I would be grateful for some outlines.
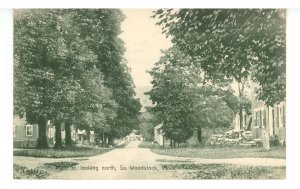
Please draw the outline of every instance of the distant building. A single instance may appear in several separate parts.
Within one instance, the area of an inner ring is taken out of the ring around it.
[[[13,125],[13,144],[14,148],[34,148],[37,146],[38,136],[38,125],[36,124],[28,124],[25,118],[25,115],[22,119],[18,116],[14,116]],[[83,144],[86,139],[87,139],[85,130],[81,130],[77,129],[74,125],[71,125],[71,139],[75,142],[77,142]],[[52,125],[50,121],[48,121],[46,130],[47,134],[47,139],[49,146],[54,146],[55,142],[55,134],[56,130],[54,125]],[[61,133],[62,141],[65,141],[65,125],[63,121],[60,126],[61,126]],[[90,131],[90,142],[94,144],[94,131]]]
[[[163,124],[162,123],[154,127],[154,141],[156,141],[160,146],[164,146],[165,138],[164,136],[165,134],[162,129]]]
[[[126,136],[126,140],[128,141],[143,140],[143,139],[142,135],[136,134],[139,132],[136,130],[132,130],[132,132]]]
[[[258,88],[258,86],[254,84],[253,85],[251,89],[252,89],[252,114],[253,118],[251,130],[252,130],[254,138],[262,138],[262,132],[265,130],[269,136],[278,137],[279,140],[281,144],[284,144],[286,140],[286,102],[284,101],[279,103],[272,106],[266,106],[263,101],[257,100],[256,99],[256,92]]]
[[[247,112],[243,110],[243,122],[241,126],[240,121],[240,116],[238,113],[234,118],[233,123],[235,131],[244,130],[251,130],[252,134],[255,139],[262,139],[262,134],[265,130],[271,139],[277,138],[281,144],[285,144],[286,140],[286,103],[287,102],[283,101],[272,106],[266,106],[264,102],[256,99],[256,92],[258,88],[258,85],[254,83],[251,83],[250,88],[245,91],[245,95],[251,102],[251,110]],[[163,124],[160,124],[154,127],[154,141],[162,146],[170,144],[170,140],[166,138],[163,129]],[[202,137],[205,136],[196,130],[194,130],[192,137],[186,141],[187,144],[192,145],[196,145],[199,143],[199,139],[198,135]],[[205,132],[209,132],[214,129],[206,129]]]
[[[20,118],[19,116],[14,116],[14,118],[13,123],[14,121],[13,130],[13,146],[17,148],[31,148],[36,147],[38,138],[38,125],[36,124],[28,124],[24,118]]]
[[[243,111],[243,123],[241,126],[240,121],[240,116],[238,112],[234,118],[234,130],[238,131],[241,130],[249,130],[251,129],[252,119],[252,115],[248,113],[245,111]]]

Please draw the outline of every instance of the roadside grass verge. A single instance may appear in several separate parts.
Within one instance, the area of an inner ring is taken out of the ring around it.
[[[182,157],[200,158],[209,159],[215,159],[238,158],[271,158],[286,159],[286,150],[285,146],[278,146],[272,147],[270,151],[266,151],[261,147],[242,147],[238,146],[232,147],[216,147],[214,148],[210,146],[196,147],[180,147],[178,148],[162,147],[155,143],[148,142],[144,141],[138,146],[144,148],[150,148],[152,152],[163,155]]]
[[[69,147],[65,147],[58,149],[51,148],[47,149],[30,149],[14,150],[13,155],[16,156],[25,156],[32,157],[51,158],[62,158],[81,157],[88,157],[96,155],[100,155],[109,151],[113,149],[114,148],[109,148],[89,147],[81,147],[71,146]]]
[[[186,164],[182,163],[180,164],[161,164],[163,170],[170,170],[175,171],[180,174],[184,174],[185,179],[285,179],[286,175],[286,171],[285,167],[271,167],[249,166],[238,166],[230,164]]]
[[[71,170],[77,169],[76,168],[75,166],[79,164],[76,162],[67,162],[63,161],[61,162],[55,162],[49,163],[45,163],[39,168],[42,168],[46,170],[53,171],[53,170],[56,171],[60,171],[72,169]]]

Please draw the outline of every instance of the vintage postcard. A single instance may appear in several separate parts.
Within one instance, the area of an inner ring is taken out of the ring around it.
[[[13,9],[13,70],[13,179],[129,180],[136,179],[193,180],[231,180],[286,179],[286,9],[171,9]]]

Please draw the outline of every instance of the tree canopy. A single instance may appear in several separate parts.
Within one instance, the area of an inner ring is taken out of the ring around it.
[[[14,110],[15,114],[22,115],[26,112],[28,122],[39,123],[40,131],[45,134],[45,124],[41,125],[38,120],[44,123],[48,120],[67,121],[74,124],[83,129],[92,129],[109,134],[111,138],[128,134],[133,127],[137,127],[140,105],[139,101],[134,96],[134,86],[123,55],[125,49],[122,40],[117,36],[121,33],[120,24],[125,17],[120,10],[114,9],[34,9],[32,10],[15,10],[14,21]],[[41,146],[42,148],[47,146],[44,139]]]
[[[158,118],[163,124],[163,130],[167,138],[175,140],[179,142],[184,142],[192,135],[194,130],[206,127],[230,127],[237,108],[237,98],[231,93],[233,92],[229,86],[222,83],[215,83],[205,82],[203,72],[194,65],[191,57],[185,55],[175,48],[172,48],[162,53],[163,55],[160,60],[156,63],[154,68],[150,72],[152,78],[152,83],[153,87],[151,91],[147,93],[154,104],[153,111],[157,113]]]
[[[249,77],[261,87],[258,90],[258,99],[262,100],[269,105],[285,100],[286,77],[285,68],[286,45],[285,24],[285,10],[279,9],[182,9],[178,10],[168,9],[158,9],[152,17],[156,17],[160,20],[156,24],[163,26],[163,33],[170,37],[174,45],[194,60],[193,62],[207,73],[207,78],[216,80],[226,78],[233,78],[239,82]]]

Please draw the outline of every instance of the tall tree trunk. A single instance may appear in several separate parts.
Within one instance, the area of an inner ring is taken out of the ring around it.
[[[62,143],[61,130],[61,126],[59,121],[55,121],[57,122],[54,122],[55,126],[55,144],[54,148],[60,148],[62,147]]]
[[[106,136],[106,141],[105,139],[106,143],[106,147],[108,147],[109,141],[108,142],[109,139],[107,134]]]
[[[90,145],[90,129],[88,127],[86,130],[87,142],[87,144]]]
[[[106,146],[105,145],[105,135],[103,130],[102,135],[102,147]]]
[[[240,122],[240,129],[242,129],[243,123],[243,107],[241,104],[239,109],[239,113],[240,121],[239,119]]]
[[[38,120],[38,135],[37,148],[41,148],[40,149],[44,148],[48,148],[47,135],[46,136],[47,128],[47,122],[45,118],[41,117]]]
[[[251,129],[252,121],[253,117],[251,117],[248,123],[247,130],[248,131],[252,130]]]
[[[173,148],[173,139],[171,137],[170,142],[170,147]]]
[[[110,134],[108,137],[108,142],[109,148],[112,144],[112,138]]]
[[[112,136],[111,133],[108,137],[108,144],[110,148],[113,144]]]
[[[114,142],[114,138],[112,133],[110,136],[110,145],[113,146]]]
[[[107,134],[105,134],[104,141],[104,147],[107,147]]]
[[[197,131],[198,133],[197,134],[198,142],[201,143],[202,143],[202,133],[201,128],[198,128]]]
[[[239,113],[240,121],[239,119],[240,124],[240,128],[238,129],[242,129],[243,123],[243,99],[244,93],[245,81],[240,81],[239,83],[238,81],[238,85],[239,99]]]
[[[71,129],[70,125],[71,127],[71,123],[70,121],[66,121],[65,124],[65,142],[66,146],[68,146],[72,145],[71,133]]]

